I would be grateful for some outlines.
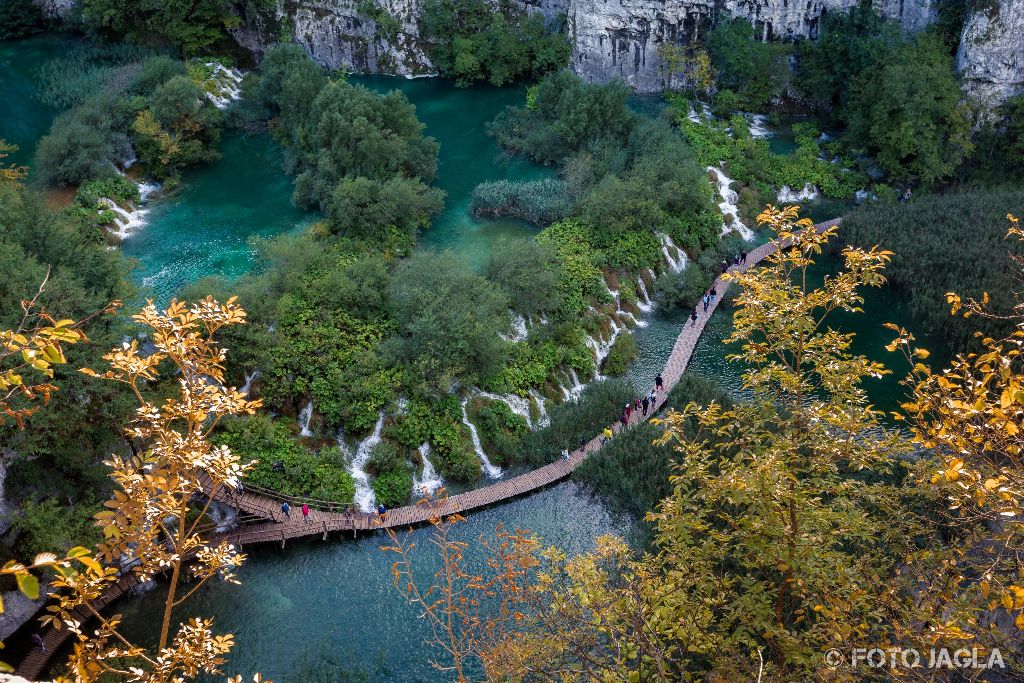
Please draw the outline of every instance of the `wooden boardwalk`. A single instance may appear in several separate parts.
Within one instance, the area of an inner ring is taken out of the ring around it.
[[[432,505],[412,505],[389,510],[382,516],[350,509],[336,510],[311,509],[309,521],[303,520],[298,502],[287,517],[280,509],[285,498],[267,492],[247,490],[235,491],[219,489],[212,494],[215,500],[266,520],[245,525],[221,537],[238,547],[262,543],[278,543],[283,547],[288,540],[320,537],[325,541],[330,533],[350,533],[411,526],[427,522],[433,516],[469,512],[537,490],[567,477],[588,457],[601,448],[601,435],[597,435],[582,447],[572,452],[567,460],[562,459],[522,475],[449,497]],[[713,283],[719,294],[705,312],[699,307],[697,321],[686,320],[662,372],[664,390],[657,395],[655,407],[644,416],[634,410],[629,424],[636,424],[653,416],[663,407],[668,395],[686,370],[701,334],[725,293],[727,285],[720,276]],[[50,654],[71,635],[67,630],[46,629],[46,654],[34,649],[18,666],[16,674],[33,681],[41,672]],[[745,263],[729,269],[745,270],[756,265],[779,247],[777,242],[769,242],[749,252]],[[129,572],[101,600],[105,606],[135,586],[137,582],[132,583],[133,574]],[[815,230],[822,231],[839,224],[841,218],[813,226]],[[617,423],[611,427],[617,433],[621,424]]]

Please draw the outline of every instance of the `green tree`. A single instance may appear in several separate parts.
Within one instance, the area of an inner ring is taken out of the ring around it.
[[[34,168],[40,182],[50,185],[69,186],[88,180],[114,175],[118,165],[131,157],[131,144],[127,133],[132,114],[130,107],[121,98],[110,95],[95,95],[80,106],[57,116],[49,133],[40,140],[36,150]]]
[[[744,108],[759,111],[764,110],[773,99],[781,95],[788,82],[789,70],[787,61],[789,50],[786,46],[777,43],[761,42],[755,39],[753,25],[745,18],[735,18],[719,22],[708,36],[708,51],[717,74],[719,87],[732,90],[741,96]]]
[[[556,310],[561,304],[558,284],[562,276],[562,265],[552,247],[540,244],[533,240],[516,240],[502,244],[492,251],[484,268],[484,276],[507,292],[513,310],[525,317]]]
[[[207,54],[215,44],[227,35],[226,29],[236,27],[240,21],[233,11],[233,3],[227,0],[83,0],[81,7],[82,16],[88,28],[108,36],[124,37],[133,42],[172,46],[183,50],[186,55]]]
[[[952,174],[971,150],[969,115],[952,68],[952,60],[940,38],[930,33],[924,33],[896,48],[880,67],[861,74],[850,96],[848,137],[851,142],[872,152],[881,166],[893,179],[918,181],[930,185]]]
[[[435,392],[448,393],[453,382],[466,386],[471,386],[498,373],[505,361],[505,344],[497,334],[506,330],[509,301],[506,294],[490,285],[487,280],[471,271],[465,263],[452,254],[417,253],[399,268],[389,286],[390,308],[397,327],[396,334],[388,341],[388,356],[405,364]]]
[[[378,238],[390,229],[396,229],[413,240],[419,230],[427,227],[431,216],[439,212],[443,206],[444,193],[440,189],[428,187],[418,179],[395,176],[383,182],[374,181],[364,177],[346,178],[340,181],[328,201],[326,208],[331,228],[345,236],[360,238]]]
[[[183,168],[220,158],[216,148],[220,139],[221,113],[207,99],[201,88],[186,76],[177,75],[155,88],[149,100],[149,107],[137,114],[134,123],[135,145],[140,162],[150,175],[162,179],[174,176]]]

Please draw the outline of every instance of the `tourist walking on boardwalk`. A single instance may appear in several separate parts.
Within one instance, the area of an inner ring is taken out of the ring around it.
[[[703,311],[706,313],[708,310],[710,303],[710,296],[707,292],[702,299],[703,307]]]
[[[729,265],[728,261],[724,260],[723,259],[722,266],[722,273],[724,274],[728,271]]]
[[[652,408],[654,407],[656,400],[656,392],[654,388],[652,388],[648,396],[649,401]]]
[[[286,501],[282,503],[281,508],[282,513],[286,516],[286,518],[290,519],[290,504]]]
[[[302,508],[301,507],[304,522],[310,522],[310,509],[307,503],[303,503]]]
[[[713,303],[717,295],[717,289],[713,285],[710,291],[710,301]]]
[[[633,404],[633,411],[635,412],[639,412],[640,410],[641,405],[640,398],[635,398]]]
[[[641,403],[643,416],[646,418],[648,411],[650,403],[650,399],[646,396],[642,399]]]
[[[627,423],[631,415],[632,411],[631,405],[627,403],[624,408],[623,415],[624,413]]]
[[[691,315],[691,326],[695,326],[696,323],[698,318],[698,314],[696,310],[694,310]]]
[[[603,430],[601,444],[604,445],[608,441],[613,438],[614,434],[610,427],[607,427]]]
[[[740,260],[741,265],[742,264],[746,264],[747,256],[747,252],[742,250]]]
[[[561,453],[562,459],[567,462],[569,461],[570,457],[569,450],[564,448]]]
[[[31,637],[32,642],[36,645],[41,653],[46,653],[45,640],[37,633],[33,633]]]
[[[663,389],[663,379],[660,373],[655,377],[655,382],[656,390],[660,393]]]
[[[628,416],[624,411],[620,417],[620,422],[622,426],[622,429],[625,429],[628,425]]]

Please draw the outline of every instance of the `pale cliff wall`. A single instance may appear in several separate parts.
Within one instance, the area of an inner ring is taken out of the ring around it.
[[[965,26],[957,56],[957,68],[964,80],[964,87],[971,97],[985,107],[993,106],[1010,96],[1024,92],[1024,0],[1001,0],[990,7],[979,11],[969,18]]]
[[[841,11],[858,4],[858,0],[569,0],[569,23],[573,33],[572,68],[590,81],[603,81],[616,77],[623,79],[641,93],[662,90],[664,86],[657,50],[665,42],[691,42],[700,38],[718,18],[726,14],[747,18],[754,24],[756,32],[763,38],[815,37],[823,13]],[[898,20],[910,31],[919,30],[934,21],[934,0],[874,0],[875,7],[886,16]]]

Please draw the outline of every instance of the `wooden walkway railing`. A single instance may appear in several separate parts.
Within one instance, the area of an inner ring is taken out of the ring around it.
[[[283,547],[289,539],[321,536],[325,541],[329,533],[368,531],[409,526],[427,522],[432,515],[450,515],[484,507],[537,490],[567,477],[589,456],[601,448],[601,436],[597,435],[581,447],[572,452],[568,460],[562,459],[519,476],[447,498],[434,506],[414,505],[391,509],[382,516],[350,509],[339,511],[313,509],[307,522],[295,506],[287,517],[281,510],[282,497],[249,490],[235,491],[220,489],[213,492],[214,499],[266,520],[246,525],[223,535],[224,539],[237,546],[265,543],[280,543]],[[686,320],[662,372],[664,389],[656,398],[655,406],[644,416],[635,411],[631,414],[630,425],[636,424],[656,414],[663,406],[672,389],[679,381],[689,363],[697,341],[725,293],[728,284],[718,277],[714,285],[719,293],[706,312],[698,307],[696,321]],[[35,649],[19,665],[16,674],[32,681],[39,675],[49,655],[69,637],[69,631],[48,629],[44,638],[47,653]],[[768,242],[748,253],[746,262],[729,270],[745,270],[755,265],[779,248],[778,242]],[[125,592],[128,579],[124,578],[114,586],[115,596],[103,595],[104,607]],[[813,226],[816,230],[823,231],[840,223],[840,218]],[[621,425],[617,423],[611,427],[617,434]]]

